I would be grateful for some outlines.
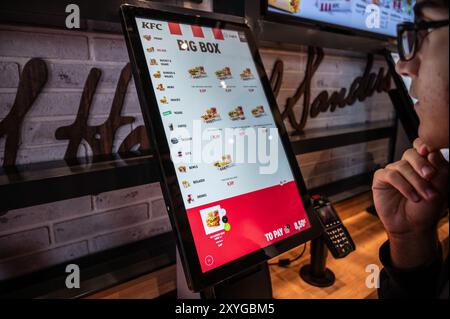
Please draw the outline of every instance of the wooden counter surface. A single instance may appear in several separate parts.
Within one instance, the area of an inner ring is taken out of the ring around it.
[[[324,288],[319,288],[311,286],[302,280],[298,273],[301,266],[309,263],[309,243],[303,257],[293,263],[287,268],[283,268],[276,266],[271,266],[271,272],[274,298],[283,299],[318,299],[377,298],[376,289],[367,288],[365,282],[369,274],[365,270],[366,266],[370,264],[380,265],[378,257],[378,249],[387,238],[383,227],[379,219],[364,210],[372,204],[371,192],[344,201],[334,206],[343,220],[357,246],[357,250],[344,259],[336,260],[329,253],[327,265],[336,275],[336,282],[332,287]],[[158,297],[173,292],[176,288],[176,269],[174,265],[156,272],[92,295],[88,298],[114,299],[141,298],[145,299]],[[448,246],[449,226],[447,217],[439,226],[439,235],[443,243],[444,253],[448,254]],[[300,246],[270,261],[275,262],[280,258],[294,258],[299,255],[304,247]]]

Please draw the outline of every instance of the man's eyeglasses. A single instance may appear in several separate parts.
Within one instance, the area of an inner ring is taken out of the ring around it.
[[[440,21],[422,21],[414,23],[410,22],[401,23],[397,27],[398,47],[400,59],[404,61],[409,61],[414,58],[416,53],[419,49],[422,41],[425,36],[433,30],[439,28],[449,25],[449,20],[442,20]],[[425,30],[429,30],[426,32],[420,32]]]

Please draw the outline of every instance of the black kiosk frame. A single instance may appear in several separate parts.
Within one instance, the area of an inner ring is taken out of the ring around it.
[[[312,206],[286,130],[254,39],[249,26],[245,24],[243,20],[235,17],[154,4],[145,4],[145,8],[126,5],[121,6],[121,18],[142,111],[149,138],[155,149],[155,154],[159,161],[161,174],[161,186],[176,239],[181,262],[184,270],[188,288],[196,292],[203,292],[202,297],[212,297],[233,298],[235,292],[247,288],[254,291],[262,288],[249,287],[248,281],[255,282],[261,279],[266,287],[265,291],[271,294],[270,279],[266,261],[319,236],[320,232],[318,221],[314,215]],[[310,223],[310,228],[207,272],[202,273],[190,227],[173,163],[171,159],[169,143],[163,138],[157,138],[165,135],[164,127],[160,116],[155,92],[149,88],[152,82],[147,65],[136,22],[136,17],[186,24],[245,32],[247,39],[264,91],[266,95],[292,172]],[[255,298],[264,297],[250,292],[246,294],[241,292],[240,297]],[[229,284],[232,280],[240,277],[233,284],[234,288]],[[271,298],[267,293],[265,297]]]

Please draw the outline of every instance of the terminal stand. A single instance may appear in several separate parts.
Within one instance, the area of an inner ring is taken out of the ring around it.
[[[310,264],[303,266],[300,270],[300,275],[303,280],[309,284],[313,286],[320,287],[327,287],[332,286],[335,282],[335,276],[333,272],[326,267],[326,262],[328,253],[328,249],[325,244],[323,237],[321,236],[311,241],[311,250],[310,248],[311,259]]]
[[[252,268],[232,278],[226,280],[215,286],[206,289],[199,293],[194,293],[190,291],[187,285],[178,251],[177,248],[177,291],[178,299],[272,299],[272,288],[269,267],[267,263],[263,263]]]

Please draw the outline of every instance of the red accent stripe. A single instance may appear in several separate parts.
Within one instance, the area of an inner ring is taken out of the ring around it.
[[[194,37],[203,38],[204,38],[204,34],[201,26],[192,25],[191,27],[193,34]]]
[[[180,24],[171,22],[168,23],[168,24],[170,32],[173,35],[182,35],[182,32]]]
[[[222,30],[217,28],[213,28],[215,29],[212,29],[214,36],[215,39],[218,40],[224,40],[224,36]]]

